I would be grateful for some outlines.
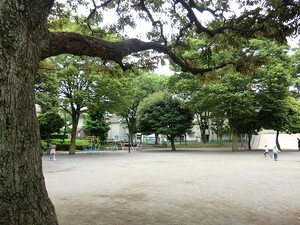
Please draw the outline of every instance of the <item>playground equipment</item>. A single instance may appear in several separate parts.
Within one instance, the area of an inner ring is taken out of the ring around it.
[[[89,142],[91,143],[87,146],[85,146],[84,151],[88,153],[92,153],[95,152],[100,151],[101,141],[99,137],[93,136],[89,136],[84,139],[91,141]]]
[[[112,146],[105,147],[105,150],[116,151],[114,150],[119,150],[119,147],[117,141],[112,141]]]

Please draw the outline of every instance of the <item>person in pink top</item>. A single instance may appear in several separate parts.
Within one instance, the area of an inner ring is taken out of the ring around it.
[[[50,151],[50,161],[53,161],[54,160],[55,162],[56,158],[55,159],[56,151],[56,146],[54,143],[52,146],[51,144]]]

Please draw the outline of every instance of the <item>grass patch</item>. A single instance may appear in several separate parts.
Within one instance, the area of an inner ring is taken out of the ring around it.
[[[212,147],[210,148],[217,147],[230,147],[232,146],[232,142],[226,141],[220,143],[216,142],[200,143],[201,142],[191,141],[186,142],[188,143],[182,142],[175,142],[175,144],[176,148],[180,149],[181,148],[199,148]],[[156,145],[154,144],[151,146],[159,148],[167,147],[167,148],[171,146],[171,144],[168,140],[167,145],[168,146],[163,146],[162,144],[158,144]]]

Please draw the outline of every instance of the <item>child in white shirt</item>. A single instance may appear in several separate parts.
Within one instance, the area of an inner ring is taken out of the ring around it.
[[[264,155],[266,158],[268,154],[270,157],[271,159],[272,157],[272,156],[269,152],[269,150],[266,144],[265,146],[265,150]]]

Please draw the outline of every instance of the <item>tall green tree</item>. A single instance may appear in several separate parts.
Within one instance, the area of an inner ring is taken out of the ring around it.
[[[296,30],[299,24],[299,3],[295,1],[238,1],[242,8],[240,13],[235,15],[230,8],[231,4],[222,1],[208,2],[204,5],[197,1],[158,1],[152,2],[123,0],[93,1],[91,13],[87,20],[93,32],[89,36],[83,35],[78,32],[57,32],[48,29],[49,21],[63,22],[68,13],[78,12],[78,4],[83,4],[83,1],[66,1],[66,5],[53,0],[1,0],[0,6],[0,128],[0,158],[1,171],[0,176],[0,198],[2,202],[0,206],[0,224],[58,224],[54,208],[47,194],[41,166],[39,131],[34,104],[34,96],[35,76],[40,60],[65,53],[81,56],[83,55],[100,58],[110,66],[114,61],[124,69],[130,68],[130,64],[136,64],[126,57],[131,54],[151,49],[166,55],[181,68],[194,74],[200,74],[217,69],[218,67],[201,68],[195,67],[184,59],[184,47],[188,36],[204,36],[211,40],[220,40],[214,44],[216,50],[220,47],[237,46],[240,40],[261,36],[282,41]],[[153,31],[148,36],[147,41],[142,41],[136,38],[132,39],[124,38],[118,41],[109,41],[101,38],[98,32],[121,31],[127,29],[126,25],[135,26],[132,15],[134,11],[138,12],[138,17],[153,25]],[[102,22],[103,15],[102,11],[104,7],[117,11],[120,18],[112,27],[95,27]],[[174,28],[169,37],[165,36],[164,27],[165,21],[158,21],[155,12],[170,16],[169,24]],[[204,24],[201,20],[203,12],[211,14],[212,20]],[[146,58],[152,58],[149,54]]]
[[[127,101],[123,101],[123,107],[116,113],[124,119],[127,127],[129,131],[129,139],[130,143],[133,143],[133,136],[137,131],[137,124],[138,108],[142,100],[146,97],[155,92],[164,90],[166,86],[167,77],[150,74],[143,73],[138,76],[135,76],[128,80],[129,84],[127,86],[127,91],[126,93]]]
[[[252,115],[255,110],[253,106],[254,102],[254,93],[251,88],[251,84],[252,84],[250,79],[239,74],[229,74],[224,76],[219,83],[210,86],[212,93],[209,97],[209,101],[213,104],[213,111],[217,114],[224,114],[227,119],[228,119],[231,130],[232,138],[232,150],[234,151],[238,150],[238,131],[239,123],[243,120],[249,119],[249,116]]]
[[[154,133],[163,134],[167,136],[171,143],[171,147],[174,152],[176,150],[175,143],[175,137],[183,135],[190,132],[192,128],[193,124],[194,115],[191,109],[184,107],[183,102],[169,94],[165,93],[154,93],[154,96],[149,96],[150,99],[146,98],[144,100],[145,103],[141,106],[138,119],[139,127],[141,132],[146,131],[146,132],[153,131]]]
[[[67,112],[71,116],[72,120],[72,126],[70,146],[69,153],[70,155],[75,154],[76,147],[77,129],[80,116],[86,111],[89,104],[94,93],[92,87],[93,80],[91,72],[84,66],[86,66],[85,61],[79,58],[68,56],[58,57],[55,62],[55,66],[57,71],[56,75],[59,83],[59,91],[62,102],[61,106],[63,110]]]
[[[63,55],[51,59],[50,63],[51,67],[48,72],[43,73],[44,77],[56,77],[50,79],[50,84],[55,83],[51,86],[57,87],[57,94],[53,91],[49,93],[53,96],[57,96],[49,98],[60,99],[60,107],[71,116],[71,142],[69,152],[70,155],[75,154],[76,141],[77,137],[78,124],[80,117],[88,110],[95,112],[99,111],[102,112],[106,110],[113,111],[119,108],[124,98],[126,80],[111,75],[106,73],[111,72],[111,71],[103,69],[98,63],[91,59],[80,57],[82,58],[67,55]],[[48,84],[41,83],[41,85],[45,86]],[[119,71],[114,71],[115,75]]]
[[[179,97],[184,100],[188,107],[192,108],[195,115],[195,120],[200,130],[201,134],[201,138],[202,142],[206,143],[209,139],[206,133],[209,127],[209,119],[210,117],[209,106],[204,104],[205,95],[201,95],[201,91],[203,84],[197,77],[187,73],[180,73],[180,74],[172,76],[169,81],[168,85],[170,90],[171,90]]]
[[[276,144],[279,150],[280,149],[279,136],[280,132],[285,132],[289,130],[288,124],[289,124],[290,113],[294,112],[291,108],[290,100],[291,96],[290,88],[293,84],[292,73],[293,70],[291,60],[286,51],[286,46],[280,46],[274,42],[266,41],[253,43],[258,47],[255,54],[261,54],[268,55],[268,60],[263,67],[260,68],[255,71],[255,77],[257,92],[257,100],[260,108],[258,116],[263,128],[275,130],[277,132],[276,139]]]

